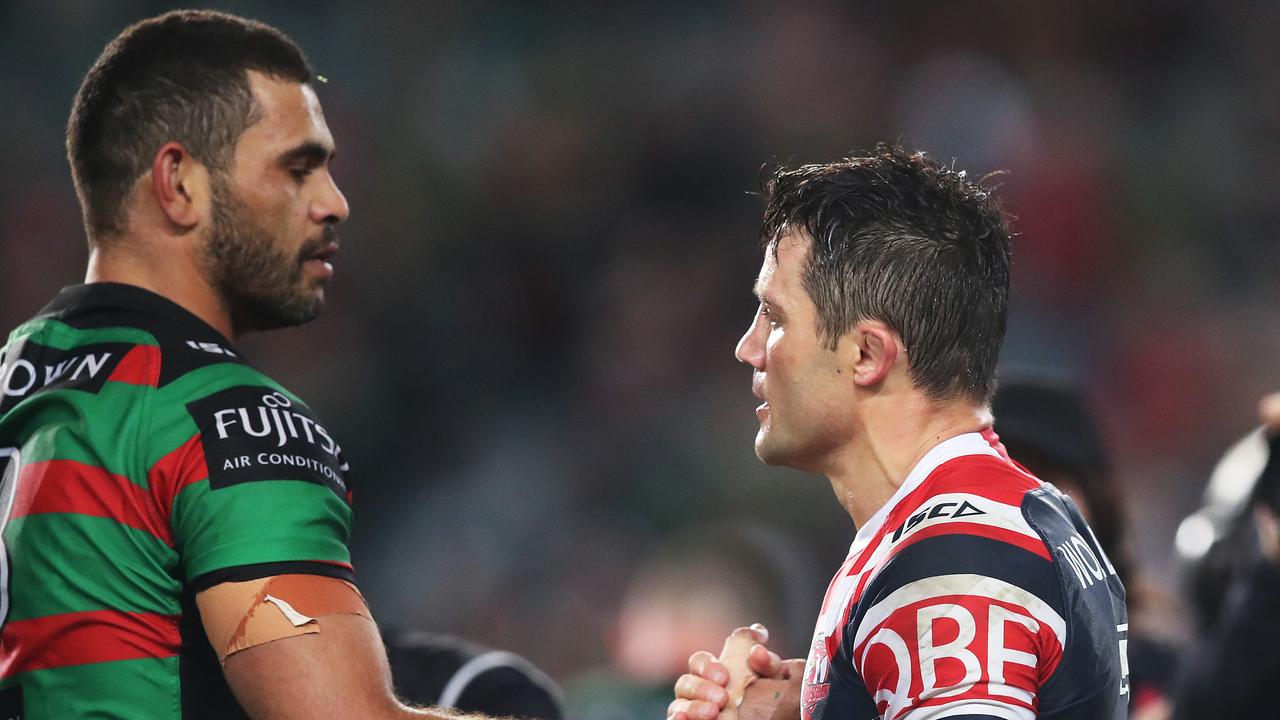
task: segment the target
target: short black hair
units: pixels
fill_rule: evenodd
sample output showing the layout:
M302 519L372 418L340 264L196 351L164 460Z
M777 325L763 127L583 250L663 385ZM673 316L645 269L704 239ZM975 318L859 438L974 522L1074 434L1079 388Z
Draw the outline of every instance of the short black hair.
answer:
M315 73L299 47L282 32L263 23L216 11L185 10L168 13L130 25L108 44L85 77L75 97L67 130L68 155L90 242L124 229L127 197L134 182L147 170L155 153L165 142L178 141L199 161L217 172L227 170L239 137L255 120L255 107L247 71L255 70L274 77L309 84Z
M811 242L803 278L805 289L817 308L819 331L830 349L860 320L881 320L903 338L912 381L935 401L966 397L986 404L994 390L997 359L1006 328L1012 239L1005 214L993 193L959 171L916 152L881 144L871 153L829 163L777 169L764 183L767 202L760 237L766 251L776 253L778 240L788 232L803 232Z

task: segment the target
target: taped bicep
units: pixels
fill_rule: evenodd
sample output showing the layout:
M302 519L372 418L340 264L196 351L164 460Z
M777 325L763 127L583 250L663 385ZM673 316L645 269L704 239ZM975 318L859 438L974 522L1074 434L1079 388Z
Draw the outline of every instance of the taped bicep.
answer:
M372 620L363 596L353 584L341 579L318 575L286 574L239 582L223 582L196 594L196 602L207 637L220 662L242 650L285 638L321 632L319 618L336 615L350 615Z

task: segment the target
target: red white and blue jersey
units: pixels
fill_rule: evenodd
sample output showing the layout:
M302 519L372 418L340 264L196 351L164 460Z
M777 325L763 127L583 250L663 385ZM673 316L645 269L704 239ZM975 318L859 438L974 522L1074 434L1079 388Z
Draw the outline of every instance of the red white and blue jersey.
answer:
M826 592L806 666L801 707L802 720L1121 720L1127 716L1126 610L1122 583L1072 501L1010 460L993 431L961 435L935 446L915 467L890 500L857 533L849 554Z

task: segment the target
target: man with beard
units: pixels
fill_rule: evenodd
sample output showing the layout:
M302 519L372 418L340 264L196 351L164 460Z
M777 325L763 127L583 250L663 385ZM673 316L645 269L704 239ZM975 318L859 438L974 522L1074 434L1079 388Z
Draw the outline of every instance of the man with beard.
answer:
M869 156L779 171L769 182L763 232L764 260L755 288L759 308L735 355L752 369L752 391L760 400L755 450L761 461L825 475L858 529L848 555L828 586L803 671L768 652L761 629L743 628L732 637L720 659L695 652L668 713L683 720L728 716L846 720L1002 719L1119 720L1127 716L1126 615L1122 583L1072 501L1013 462L992 430L990 401L1007 312L1011 237L996 199L961 173L919 154L883 146ZM746 685L755 674L765 678L763 694Z
M188 718L456 718L455 713L407 708L392 696L384 648L354 580L347 547L351 517L348 467L339 445L300 399L247 364L232 342L244 333L311 321L323 307L337 241L333 227L348 216L348 205L329 172L335 146L312 85L314 73L298 47L275 28L221 13L182 11L139 22L111 42L84 79L71 114L66 142L91 250L85 284L66 288L36 317L14 330L0 355L0 626L0 717L39 720L88 716L140 720Z

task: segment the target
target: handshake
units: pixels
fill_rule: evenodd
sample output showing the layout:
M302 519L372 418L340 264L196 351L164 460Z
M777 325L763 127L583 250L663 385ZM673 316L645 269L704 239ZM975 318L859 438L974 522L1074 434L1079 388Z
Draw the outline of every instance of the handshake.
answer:
M728 637L718 658L703 650L689 657L689 672L681 676L675 684L675 700L668 706L668 720L797 720L800 716L800 694L805 661L801 659L783 661L778 655L767 648L768 630L758 623L748 627L738 628Z

